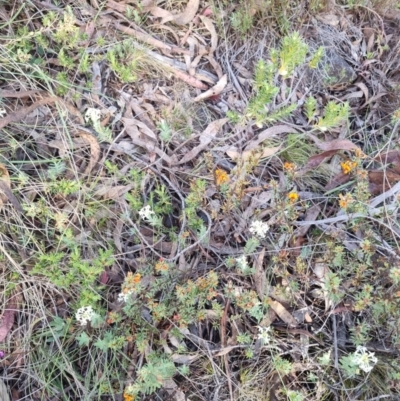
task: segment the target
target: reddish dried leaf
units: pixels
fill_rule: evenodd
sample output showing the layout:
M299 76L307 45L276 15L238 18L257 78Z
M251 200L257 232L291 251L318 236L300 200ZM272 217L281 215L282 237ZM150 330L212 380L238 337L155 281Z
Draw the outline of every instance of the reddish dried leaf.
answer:
M264 247L256 259L255 264L254 262L255 272L253 276L256 289L258 295L261 300L263 300L265 296L267 287L266 273L263 267L263 263L265 254L265 249Z
M302 170L309 171L309 170L317 168L322 162L336 154L339 151L336 149L334 150L330 150L310 157L306 164Z
M376 156L374 160L379 162L383 164L387 164L388 163L393 164L392 168L395 172L400 173L400 151L398 150L392 150L382 153L381 153L377 156Z
M16 303L13 301L9 300L5 307L0 326L0 342L4 341L4 340L11 329L14 323L14 319L17 307L16 308Z
M307 136L312 139L315 143L317 147L324 151L343 150L354 150L358 149L361 151L358 146L349 140L345 139L338 139L330 141L324 142L319 139L314 135L310 133L307 133Z
M326 185L324 189L327 191L331 190L350 181L351 177L351 175L349 174L345 174L341 172L337 175Z
M384 171L368 171L369 185L369 189L372 195L377 195L386 191L392 187L395 184L400 181L400 174L395 171L389 170Z

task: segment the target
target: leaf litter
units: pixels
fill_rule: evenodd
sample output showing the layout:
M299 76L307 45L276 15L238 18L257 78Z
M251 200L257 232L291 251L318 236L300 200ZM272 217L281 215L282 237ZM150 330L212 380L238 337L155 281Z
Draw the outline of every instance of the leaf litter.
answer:
M163 72L139 71L139 80L123 84L107 56L91 62L88 75L76 71L76 82L63 94L55 96L18 80L0 89L6 113L0 121L0 128L9 136L2 140L0 190L6 224L17 224L27 230L20 240L11 229L2 240L28 272L39 263L33 255L43 249L51 255L77 237L85 244L81 257L82 266L95 259L96 248L115 246L118 251L110 267L102 265L96 279L108 292L102 292L110 319L99 330L94 321L80 338L81 347L88 341L109 350L105 336L96 343L90 337L115 330L119 323L111 319L123 309L115 298L131 273L147 289L162 276L148 270L153 263L160 269L170 269L178 259L180 275L166 284L169 289L136 312L152 329L152 337L138 347L140 334L134 331L136 323L124 326L129 339L121 350L135 367L120 382L131 382L152 357L152 352L165 352L182 374L178 381L167 377L159 383L157 397L181 400L201 394L202 399L232 399L245 388L245 381L237 378L236 366L253 355L263 359L263 377L269 381L271 400L282 383L275 379L273 346L291 363L291 372L280 375L299 389L303 371L318 371L300 361L295 336L300 335L302 354L310 357L314 338L320 354L330 348L335 326L326 325L326 313L341 314L350 333L356 327L344 319L348 312L354 321L361 317L350 304L357 298L343 294L354 284L349 277L336 288L335 273L340 270L341 243L368 267L372 259L386 280L389 275L380 258L390 253L394 266L398 262L390 239L397 240L396 214L380 218L385 209L395 213L400 181L399 152L394 145L397 133L379 150L380 142L392 128L381 110L390 91L378 68L384 51L375 47L382 21L361 39L353 40L360 32L338 7L318 16L323 25L313 27L325 31L325 43L339 28L353 63L359 68L360 78L343 86L314 87L318 100L313 123L321 115L328 98L348 101L356 118L350 120L348 130L317 133L302 115L280 118L260 128L250 120L236 124L226 111L244 112L252 96L254 64L247 54L261 54L259 45L266 39L256 35L256 46L239 36L230 43L220 31L221 17L208 5L192 0L180 4L146 1L137 4L108 0L104 6L95 1L81 12L74 12L73 23L90 33L83 41L89 54L101 41L101 35L109 35L116 43L123 40L122 33L136 39L130 42L163 68ZM179 327L181 317L178 310L157 321L163 297L197 283L207 287L206 276L218 270L217 287L198 323ZM22 276L34 289L33 278L37 281L37 294L24 290L29 303L45 294L46 316L55 315L63 322L73 322L74 308L68 291L54 289L44 274ZM0 342L8 341L10 355L17 352L16 321L24 334L41 329L10 301L5 302L0 328ZM357 191L359 171L365 176L371 198L362 205L366 210L345 213L338 205L338 193ZM298 102L296 113L301 114L305 88L299 74L287 80L278 77L280 89L275 101ZM88 108L117 111L102 119L101 126L112 131L111 142L104 142L82 117ZM181 365L189 365L200 378L207 360L217 376L220 369L227 378L216 387L187 380ZM272 329L274 344L261 347L238 342L238 336L247 334L252 342L257 339L257 326ZM157 209L166 195L170 202L154 224L143 221L137 212L146 206ZM270 225L267 237L253 243L248 230L250 223L260 219ZM359 161L358 169L347 174L339 170L338 160L353 160L358 151L368 152L368 160ZM87 362L82 359L72 388L79 388L76 400L86 396L80 377L85 377ZM40 323L61 338L64 328L56 318L50 323ZM365 215L371 220L367 230L345 225ZM256 1L248 10L251 17L262 19L263 6ZM66 229L67 235L51 242L45 229L52 224L57 235ZM245 254L251 274L240 272L237 260ZM217 182L214 176L217 166L225 166L226 182ZM238 15L239 5L227 5L231 24ZM42 391L41 398L58 397L50 388ZM51 6L62 20L69 10ZM319 237L326 244L336 240L335 247L327 250L318 242ZM198 205L192 210L187 196L193 193ZM340 326L346 345L354 339ZM24 380L30 380L18 366L12 369ZM293 136L300 146L285 149ZM382 31L382 45L394 38ZM42 2L36 6L47 13L50 4ZM288 195L301 193L297 202L290 202ZM380 335L389 344L393 339L383 330ZM57 72L65 71L55 55ZM25 252L22 245L31 244L33 252ZM19 221L12 207L25 215ZM157 233L159 222L169 230ZM48 286L42 294L41 279ZM317 253L327 257L319 262ZM71 335L78 328L69 326ZM375 54L367 60L366 52ZM392 67L397 65L393 55Z

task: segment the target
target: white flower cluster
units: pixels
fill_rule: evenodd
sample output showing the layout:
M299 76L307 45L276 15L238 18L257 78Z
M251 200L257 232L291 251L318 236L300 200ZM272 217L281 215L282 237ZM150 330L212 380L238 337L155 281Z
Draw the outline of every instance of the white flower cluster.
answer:
M121 292L118 296L118 302L124 302L126 303L130 298L133 293L134 292L130 290L125 293Z
M91 121L93 125L94 125L100 121L101 113L99 109L92 108L88 108L85 115L85 119L87 122Z
M253 234L260 238L265 238L267 231L268 233L269 228L268 224L259 220L255 221L253 221L250 226L249 231Z
M362 370L367 373L371 371L377 362L378 360L373 352L368 352L367 348L362 346L357 346L356 350L353 354L353 360L356 365Z
M247 271L249 268L248 262L247 261L247 257L244 255L242 255L242 256L236 259L236 265L243 271Z
M88 305L90 306L85 306L78 309L76 313L76 320L79 321L81 326L86 326L89 321L91 321L96 314L93 309L92 306Z
M151 221L152 215L156 214L151 210L150 205L146 205L148 206L143 207L139 212L140 217L145 220Z
M267 327L267 328L259 326L257 326L259 331L258 338L259 339L262 341L263 345L269 343L271 339L270 335L269 334L271 327Z

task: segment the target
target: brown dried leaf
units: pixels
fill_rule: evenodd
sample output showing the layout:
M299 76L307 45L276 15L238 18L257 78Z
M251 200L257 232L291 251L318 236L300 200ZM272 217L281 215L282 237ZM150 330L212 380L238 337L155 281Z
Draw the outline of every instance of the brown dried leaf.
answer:
M336 154L339 150L331 150L324 152L310 157L307 162L305 166L300 170L297 173L297 175L301 175L305 173L318 167L322 162Z
M101 197L104 199L111 199L115 200L119 199L126 193L130 191L133 187L132 185L126 185L111 186L103 185L98 188L96 188L96 190L94 194L95 197Z
M337 139L330 141L324 142L319 139L314 135L310 133L307 133L307 136L312 139L315 143L317 147L324 151L341 150L353 150L358 149L361 151L359 147L349 140L345 139Z
M55 97L47 97L33 103L31 106L25 108L21 108L14 112L9 114L5 117L0 120L0 129L1 129L8 125L8 124L18 122L38 108L38 107L51 104L59 100Z
M227 84L227 74L224 74L221 78L217 83L217 84L205 92L196 97L193 101L196 102L202 101L209 98L213 96L219 95L225 88Z
M383 171L368 171L369 185L369 189L372 195L377 195L386 191L392 187L395 184L400 181L400 174L395 171L389 170Z
M269 128L261 132L256 139L249 142L245 148L245 151L249 151L255 149L257 149L262 142L267 139L271 138L276 135L286 133L297 133L297 131L293 128L289 126L285 125L278 125Z
M345 174L342 172L333 177L332 180L323 188L327 191L331 190L350 181L351 177L352 178L350 174Z
M218 37L213 21L209 18L205 16L200 16L200 18L203 23L211 35L211 45L210 52L212 53L217 49L218 43Z
M4 311L1 321L0 326L0 342L4 341L7 335L11 329L14 323L14 319L17 307L15 301L11 300L9 300L6 305Z
M181 164L186 163L191 160L195 157L203 150L207 147L216 136L225 123L230 119L225 118L221 119L211 122L207 127L200 136L200 144L194 148L183 157L177 164Z
M389 164L387 163L393 164L392 170L396 171L394 172L400 173L400 151L398 150L392 150L382 153L381 153L377 156L376 156L374 160L383 164Z
M283 321L290 326L294 327L298 325L297 321L293 317L280 302L270 299L268 301L269 306L274 310L274 311L278 316Z
M306 215L304 219L304 221L315 221L317 218L321 210L319 206L318 205L314 205L307 210ZM304 237L307 233L311 226L312 225L307 225L300 227L296 233L298 237Z
M267 287L266 273L263 267L263 262L265 254L265 246L261 251L256 260L254 264L255 270L255 274L254 272L253 277L257 293L260 299L263 300L265 296Z
M173 17L174 22L179 25L185 25L192 21L196 14L198 10L200 1L198 0L189 0L189 1L185 10L181 13Z
M90 159L89 163L84 172L84 174L89 174L92 170L98 161L100 157L101 149L100 151L100 146L96 138L92 135L81 130L79 132L80 137L84 139L90 146Z

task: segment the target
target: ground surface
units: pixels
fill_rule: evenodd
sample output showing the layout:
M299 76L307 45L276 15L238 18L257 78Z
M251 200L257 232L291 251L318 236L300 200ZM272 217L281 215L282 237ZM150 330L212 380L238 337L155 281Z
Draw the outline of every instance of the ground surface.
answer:
M363 3L252 1L30 1L0 1L0 295L0 400L273 400L400 400L400 259L399 244L400 160L399 137L400 111L400 30L399 5L395 2Z

